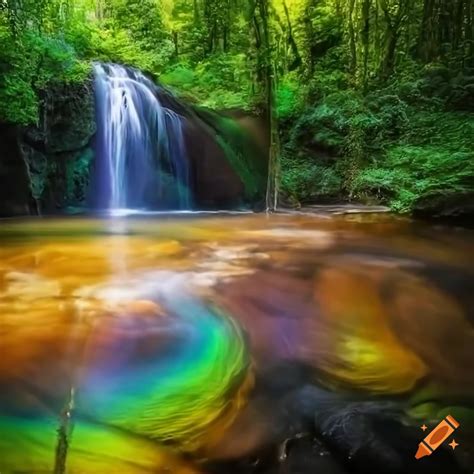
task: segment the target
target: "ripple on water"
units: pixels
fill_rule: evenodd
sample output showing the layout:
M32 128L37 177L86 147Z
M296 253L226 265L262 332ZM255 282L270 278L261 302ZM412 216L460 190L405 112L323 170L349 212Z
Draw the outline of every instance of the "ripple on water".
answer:
M154 472L165 467L176 473L199 472L178 453L185 451L193 457L239 457L269 442L289 415L279 408L287 393L273 394L276 385L296 391L295 383L326 388L327 398L351 391L369 399L374 396L417 399L425 416L443 409L443 399L461 395L471 410L473 395L473 329L469 317L474 297L471 258L474 243L470 234L444 232L442 239L385 217L382 223L372 216L370 222L302 216L242 216L191 218L183 220L165 219L107 221L80 219L10 223L0 230L0 332L2 355L0 362L0 471L52 469L61 416L74 388L73 426L66 463L73 473L119 472L128 473ZM306 379L288 377L304 366ZM268 385L267 372L283 379ZM423 394L423 386L437 388ZM288 365L288 372L274 369ZM253 377L259 382L253 391Z

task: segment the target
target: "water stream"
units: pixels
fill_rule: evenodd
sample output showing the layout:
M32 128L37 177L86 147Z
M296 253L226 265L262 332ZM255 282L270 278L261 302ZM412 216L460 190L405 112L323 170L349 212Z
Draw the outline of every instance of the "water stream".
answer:
M96 159L93 181L92 197L96 207L116 212L125 209L187 209L191 208L190 185L190 173L187 159L184 135L185 119L177 113L163 105L160 100L160 89L149 79L137 70L113 64L95 64L94 69L97 118Z
M346 216L314 215L186 215L111 219L82 218L3 221L0 231L0 472L51 472L58 463L58 446L64 446L64 473L185 473L322 472L326 473L441 472L460 473L472 463L474 396L474 298L473 275L474 235L469 231L431 226L385 215ZM448 445L420 463L413 456L423 435L420 425L434 426L449 413L461 423L454 438L460 444L454 453ZM287 464L298 452L301 436L311 436L310 449L297 456L303 464L313 462L307 470L291 471ZM68 439L60 444L60 432Z

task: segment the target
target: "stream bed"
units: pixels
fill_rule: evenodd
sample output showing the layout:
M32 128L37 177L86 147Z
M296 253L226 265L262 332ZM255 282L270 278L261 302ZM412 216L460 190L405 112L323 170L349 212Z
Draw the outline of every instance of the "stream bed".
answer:
M281 214L189 215L106 217L82 217L2 220L0 224L0 473L124 473L205 473L330 474L345 473L472 472L474 451L474 231L432 225L381 214ZM416 461L414 455L423 437L449 414L461 425L432 455ZM459 446L448 446L453 437Z

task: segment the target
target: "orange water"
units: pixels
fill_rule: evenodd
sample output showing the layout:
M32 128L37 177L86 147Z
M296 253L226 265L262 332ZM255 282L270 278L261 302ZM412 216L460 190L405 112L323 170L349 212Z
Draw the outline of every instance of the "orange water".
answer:
M159 466L172 466L172 472L196 472L205 470L196 460L248 455L268 440L272 412L252 412L254 381L264 369L283 363L303 364L313 369L308 381L336 393L351 391L372 397L381 395L405 400L407 413L423 420L436 419L447 411L459 417L472 417L474 394L474 235L471 231L432 226L386 216L237 215L221 216L100 219L88 218L5 220L0 227L0 471L52 469L58 462L58 426L69 426L63 415L89 388L85 372L99 370L100 380L107 384L109 373L102 360L114 361L114 370L131 376L116 383L109 404L120 407L106 416L90 404L71 429L72 442L63 462L75 472L103 472L104 466L114 466L115 472L155 472ZM202 390L179 402L180 410L189 410L189 421L157 427L161 408L147 405L145 388L129 397L134 373L163 356L160 347L174 344L176 321L187 318L195 305L213 314L208 331L216 331L214 356L203 350L199 364L191 357L173 367L174 372L202 374ZM132 422L145 411L148 424ZM171 390L166 403L175 404ZM222 317L226 326L214 328ZM184 384L192 375L183 375ZM152 371L146 380L153 381Z

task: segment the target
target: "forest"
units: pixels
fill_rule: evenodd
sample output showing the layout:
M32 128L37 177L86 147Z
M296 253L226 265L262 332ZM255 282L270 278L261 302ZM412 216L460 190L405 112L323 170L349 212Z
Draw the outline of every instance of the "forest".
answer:
M474 474L474 0L0 0L0 474Z
M399 213L455 214L472 213L474 202L474 0L0 0L0 122L22 126L38 123L47 104L48 90L59 84L74 86L89 79L93 62L112 62L137 67L186 101L218 111L235 110L264 118L268 130L270 172L267 205L303 206L308 203L357 202L386 204Z

